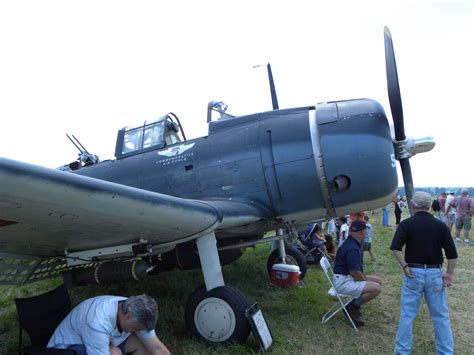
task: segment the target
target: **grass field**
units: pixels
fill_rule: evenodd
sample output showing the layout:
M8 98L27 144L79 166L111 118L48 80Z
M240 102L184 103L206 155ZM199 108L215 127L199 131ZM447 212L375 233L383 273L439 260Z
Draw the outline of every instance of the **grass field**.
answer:
M319 267L311 266L308 271L303 288L280 289L270 284L266 270L266 262L269 246L265 244L248 250L239 260L223 268L225 282L236 286L252 300L257 301L261 306L274 339L273 354L389 354L393 352L393 341L398 322L400 286L402 273L389 248L394 228L380 226L381 215L375 215L370 219L374 229L372 248L376 259L373 263L366 254L365 261L365 272L381 276L384 283L381 296L364 306L363 313L367 323L357 334L341 313L324 325L321 324L321 317L334 301L327 295L328 283ZM160 306L160 317L156 333L174 354L245 354L259 352L258 344L252 334L245 344L227 347L202 344L191 339L184 324L184 307L189 294L203 282L201 271L173 271L156 276L152 276L139 283L128 283L109 286L87 286L74 288L70 293L74 305L86 298L102 294L129 295L146 293L156 298ZM451 320L457 354L472 354L471 333L474 326L474 304L471 300L471 293L474 289L474 272L471 267L474 262L474 248L457 244L459 256L454 286L447 291L449 300ZM18 329L13 298L34 295L48 290L61 283L61 278L18 287L0 286L0 355L16 353ZM413 354L423 354L434 353L434 335L426 304L422 303L419 315L414 324L414 345Z

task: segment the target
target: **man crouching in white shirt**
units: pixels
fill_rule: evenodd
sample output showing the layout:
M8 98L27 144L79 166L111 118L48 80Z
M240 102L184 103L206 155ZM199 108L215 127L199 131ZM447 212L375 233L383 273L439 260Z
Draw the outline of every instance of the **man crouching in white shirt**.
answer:
M60 324L56 329L48 343L47 348L74 349L77 355L118 354L132 353L137 354L170 354L169 350L159 339L154 331L158 317L158 305L154 299L146 295L141 295L128 298L117 296L100 296L88 299L76 306Z

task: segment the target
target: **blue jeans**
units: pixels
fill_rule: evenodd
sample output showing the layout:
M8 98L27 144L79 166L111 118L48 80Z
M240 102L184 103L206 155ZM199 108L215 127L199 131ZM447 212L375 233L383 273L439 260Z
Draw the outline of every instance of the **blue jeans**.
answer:
M389 226L389 212L391 211L383 209L382 211L383 213L382 218L382 222L383 226Z
M412 328L413 322L418 312L423 295L424 295L433 324L435 335L435 342L436 354L454 354L454 348L453 339L450 325L448 307L446 295L442 280L442 270L438 268L427 269L417 268L410 268L412 278L403 275L403 280L401 292L400 317L400 322L395 341L395 354L410 354L412 347Z
M75 345L71 345L66 349L70 349L75 351L76 353L76 355L87 355L87 351L85 346L81 344L73 344ZM125 354L125 346L127 339L121 343L118 347L122 352L122 354Z

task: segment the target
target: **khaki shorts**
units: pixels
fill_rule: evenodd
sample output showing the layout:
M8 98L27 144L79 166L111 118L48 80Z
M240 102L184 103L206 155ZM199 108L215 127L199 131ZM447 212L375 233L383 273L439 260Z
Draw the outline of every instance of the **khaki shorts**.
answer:
M455 224L455 213L450 213L447 215L448 223L449 223L453 225Z
M355 281L351 275L347 275L335 274L334 277L334 285L338 293L351 296L355 298L359 297L362 293L367 281Z
M464 228L466 231L471 229L471 217L467 215L460 217L456 217L455 224L455 228L458 230L460 230Z

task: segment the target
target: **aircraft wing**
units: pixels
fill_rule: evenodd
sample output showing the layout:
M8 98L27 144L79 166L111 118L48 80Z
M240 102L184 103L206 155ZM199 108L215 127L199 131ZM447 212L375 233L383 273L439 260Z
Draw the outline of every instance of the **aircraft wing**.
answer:
M268 211L246 202L188 200L70 173L41 167L0 157L0 253L42 256L63 256L65 249L69 252L88 250L130 243L137 243L141 239L148 240L150 244L164 248L196 238L215 229L245 225L268 217Z

